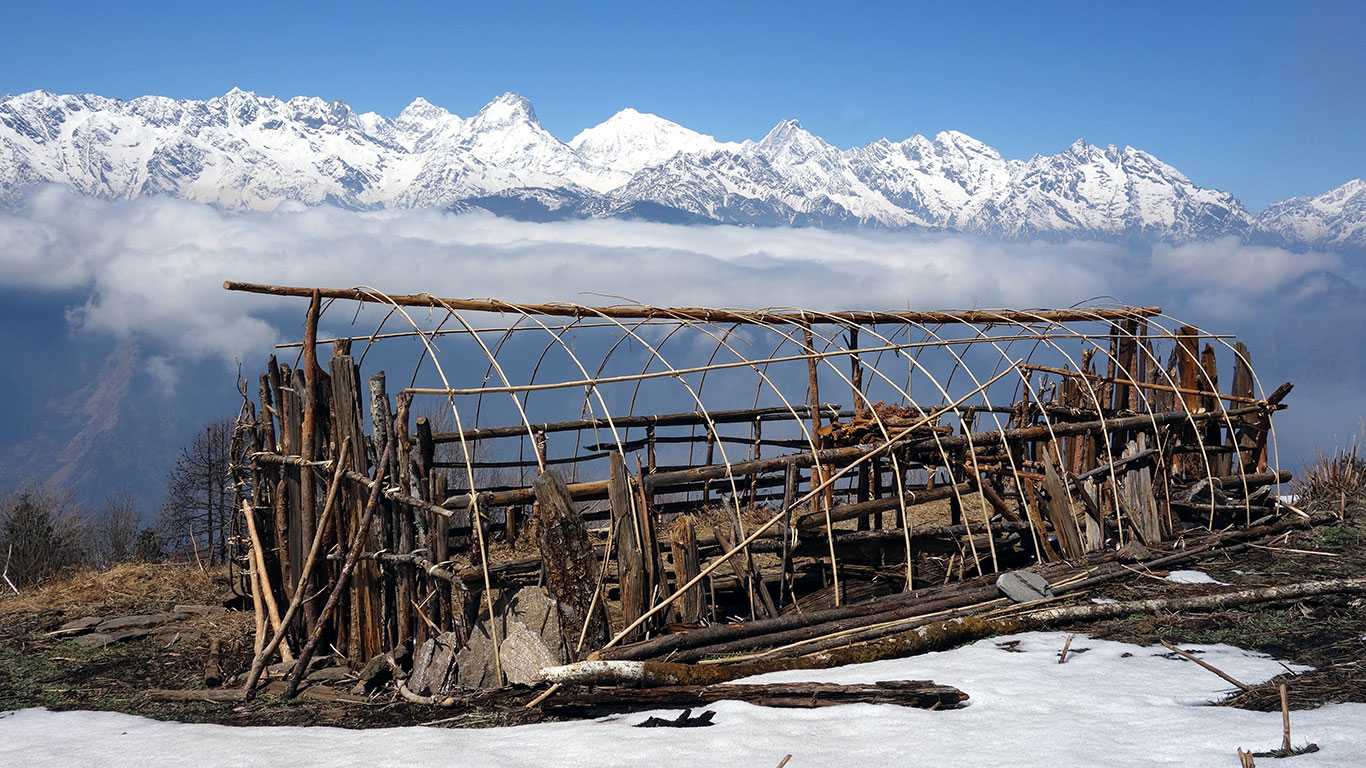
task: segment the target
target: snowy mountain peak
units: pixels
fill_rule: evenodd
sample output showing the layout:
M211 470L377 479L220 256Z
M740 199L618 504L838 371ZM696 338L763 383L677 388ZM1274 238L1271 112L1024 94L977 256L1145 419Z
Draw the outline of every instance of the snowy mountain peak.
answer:
M789 119L776 124L754 147L755 151L777 165L799 164L815 159L827 164L838 163L839 150L814 134L804 129L796 119Z
M937 147L958 152L992 157L1000 159L1001 155L995 148L967 134L952 130L945 130L936 134L932 143ZM917 136L912 138L922 138Z
M1270 205L1257 219L1259 229L1273 234L1283 241L1294 243L1306 243L1318 246L1343 246L1366 247L1366 180L1354 178L1335 188L1316 196L1296 197Z
M491 101L480 110L473 120L483 127L493 128L509 125L519 122L531 123L539 127L539 122L531 103L527 98L512 92L505 92Z
M230 208L269 208L298 204L354 207L477 207L513 216L564 217L632 216L666 221L941 229L1010 237L1184 240L1228 236L1322 247L1366 247L1366 183L1359 177L1320 195L1277 202L1254 219L1231 194L1196 184L1159 158L1135 147L1095 146L1080 138L1061 151L1015 161L968 134L949 130L841 150L789 119L778 123L758 141L723 142L654 114L627 107L564 143L541 126L529 101L513 92L500 95L467 120L419 97L392 119L370 112L356 115L347 103L314 97L282 99L237 88L204 101L147 96L125 101L89 94L58 94L40 90L0 98L0 206L18 200L25 189L41 183L63 183L85 194L117 199L166 194Z
M568 145L589 162L624 173L633 174L644 168L664 163L679 153L710 152L725 148L737 149L737 145L719 142L711 136L699 133L655 114L642 112L628 106L603 122L577 134Z
M451 115L446 109L433 104L424 98L420 96L415 98L400 111L397 120L434 120Z
M759 146L775 147L802 140L813 135L803 129L798 119L790 118L778 123L766 133L764 137L758 142Z

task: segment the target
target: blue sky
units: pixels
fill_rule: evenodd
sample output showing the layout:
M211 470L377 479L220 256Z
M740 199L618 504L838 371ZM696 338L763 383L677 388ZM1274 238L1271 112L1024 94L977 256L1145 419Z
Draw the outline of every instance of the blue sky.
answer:
M807 128L842 146L947 129L963 130L1016 157L1059 150L1079 136L1095 143L1131 144L1152 151L1200 182L1232 191L1254 210L1284 196L1318 193L1366 172L1366 45L1366 11L1361 3L975 3L965 9L946 4L675 4L669 8L637 3L424 5L348 3L313 9L287 4L66 3L1 7L0 93L41 88L131 97L148 93L206 98L236 86L283 97L306 94L346 100L358 109L392 114L418 94L465 115L506 89L529 96L545 126L564 139L629 104L727 139L759 136L780 119L797 116Z

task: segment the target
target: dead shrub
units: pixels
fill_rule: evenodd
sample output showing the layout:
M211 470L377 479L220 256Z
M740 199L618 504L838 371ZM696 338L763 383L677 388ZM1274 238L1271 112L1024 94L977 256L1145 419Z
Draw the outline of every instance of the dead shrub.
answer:
M1297 504L1304 509L1336 509L1345 501L1348 505L1366 495L1366 460L1358 456L1358 446L1353 445L1350 449L1341 449L1329 456L1320 455L1315 462L1305 467L1292 482L1291 489L1297 498Z

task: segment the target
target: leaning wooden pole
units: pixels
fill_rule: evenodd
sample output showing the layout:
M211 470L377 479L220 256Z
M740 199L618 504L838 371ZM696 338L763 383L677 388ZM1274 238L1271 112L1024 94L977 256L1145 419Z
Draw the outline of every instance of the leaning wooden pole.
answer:
M301 571L301 580L307 579L313 570L326 534L342 483L345 465L339 457L335 462L335 469L318 525ZM258 648L243 688L244 697L249 699L269 659L284 642L286 631L277 631L263 648ZM304 590L297 589L281 620L283 629L287 628L304 601ZM350 436L343 439L338 457L345 456L350 444Z
M360 522L350 539L346 561L337 578L315 625L291 673L286 689L286 699L296 695L299 684L319 643L328 620L336 608L360 557L364 538L363 534L369 527L379 503L386 474L390 464L392 452L391 436L386 438L380 456L375 478Z

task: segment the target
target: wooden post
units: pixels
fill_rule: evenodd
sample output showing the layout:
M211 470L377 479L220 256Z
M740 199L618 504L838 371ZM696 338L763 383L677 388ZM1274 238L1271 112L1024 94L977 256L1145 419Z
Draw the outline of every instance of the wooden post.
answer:
M808 404L811 423L811 439L815 445L820 446L822 417L820 407L818 364L815 357L807 358L808 386ZM803 324L803 341L807 354L815 355L813 334L809 324ZM823 481L823 474L819 466L812 469L811 487L818 487ZM813 497L812 502L813 511L819 508L819 497ZM831 489L826 489L826 505L830 506Z
M670 530L670 546L673 557L673 567L676 584L681 586L694 578L700 572L700 567L695 528L692 518L686 514L678 516ZM701 621L703 608L701 584L697 584L687 590L676 602L679 619L683 624L695 624Z
M443 580L440 585L446 620L442 626L456 633L459 642L463 644L469 638L471 625L471 615L476 599L472 591L462 588L453 588L451 584ZM438 515L433 530L434 539L433 551L439 562L446 562L450 560L449 539L449 519ZM438 472L433 474L431 481L433 498L441 499L446 497L447 489L447 476Z
M1113 402L1116 388L1115 383L1120 353L1120 336L1119 329L1112 325L1109 332L1109 345L1106 357L1106 368L1104 380L1099 389L1098 395L1101 408L1111 407Z
M321 371L317 363L316 342L321 303L319 291L313 290L306 318L300 388L296 387L301 393L302 414L298 455L307 463L315 458L318 433L318 381ZM317 518L315 499L316 482L312 466L305 464L299 468L299 512L301 546L312 541ZM311 600L304 603L305 625L310 632L317 620L318 604ZM299 585L308 595L315 591L316 579L310 577L309 582Z
M370 408L374 446L376 451L385 450L396 451L390 440L394 423L387 393L385 372L380 371L370 377L367 382L370 399ZM375 561L379 568L379 612L381 619L381 651L396 646L396 623L397 613L394 609L395 602L396 582L392 566L385 567L381 561ZM392 505L381 495L376 516L379 523L380 549L396 550L399 546L392 517ZM398 475L393 469L395 462L390 459L391 476ZM382 461L384 457L377 457L376 461Z
M784 517L780 530L782 538L781 549L781 562L782 580L780 585L778 605L780 609L785 603L785 595L791 594L792 566L791 538L792 534L793 504L796 500L800 479L799 468L794 464L788 464L785 469L784 488L782 506Z
M282 467L282 475L286 478L284 498L287 537L278 544L288 552L287 557L291 565L291 578L286 587L286 595L291 597L295 589L299 588L297 569L292 566L302 561L302 515L300 469L295 466ZM299 455L302 442L302 409L299 395L294 385L301 376L291 375L288 368L282 368L282 388L279 394L283 421L282 438L289 453Z
M646 468L649 474L654 474L657 468L655 425L647 425L646 430L647 458Z
M869 500L870 492L872 461L863 463L857 470L856 503L861 503ZM870 529L873 516L869 513L860 516L857 521L857 530L865 531Z
M568 655L574 657L581 629L587 626L583 648L585 654L599 648L607 641L608 625L604 601L594 600L598 575L594 572L594 552L581 518L576 511L563 478L552 469L541 473L535 482L538 516L537 527L546 574L546 589L561 606L560 623L561 637Z
M624 623L628 625L633 622L649 609L650 594L645 552L646 536L639 516L633 513L629 479L620 453L612 453L610 457L609 498L613 522L617 530L617 551L621 606ZM641 637L641 629L636 629L625 641L630 642Z
M853 400L854 420L860 420L867 416L862 392L863 372L860 356L857 352L859 345L859 328L855 326L847 330L848 344L847 348L856 353L850 356L851 376L851 393Z
M870 500L880 499L882 495L882 481L883 465L881 457L875 457L869 461L870 489ZM883 511L879 509L873 513L872 528L875 530L882 530L884 526Z
M1199 385L1201 389L1205 389L1213 393L1219 392L1219 379L1217 367L1217 359L1213 346L1207 342L1202 349L1200 362L1204 375ZM1205 449L1223 446L1224 420L1220 417L1206 422L1203 436ZM1213 475L1224 476L1231 474L1231 454L1225 453L1208 454ZM1221 398L1214 395L1206 395L1201 398L1201 408L1209 413L1217 413L1223 407Z
M1084 549L1082 545L1074 511L1069 503L1066 489L1059 475L1050 449L1045 445L1040 451L1045 470L1045 487L1049 495L1047 509L1061 548L1065 557L1070 560L1078 560L1084 556Z
M756 417L752 423L752 438L753 438L751 459L756 461L762 458L762 420ZM748 508L752 508L756 503L759 476L757 472L751 472L749 476Z
M350 344L339 342L330 360L332 422L335 437L340 440L350 439L347 455L338 457L350 470L363 475L369 475L370 466L362 422L358 371L350 352ZM338 631L345 636L347 658L354 664L362 664L381 651L380 629L382 622L378 604L379 572L377 562L370 560L361 560L356 564L346 595L347 614L337 618ZM345 488L341 507L336 519L339 542L348 541L358 529L365 511L366 497L350 488ZM364 551L372 552L383 548L372 527L359 533ZM333 579L341 571L339 564L333 574Z
M430 504L433 498L432 487L433 464L435 459L435 447L429 420L424 417L418 417L415 422L416 435L415 440L417 449L414 462L417 494L421 500ZM443 580L424 577L421 581L421 592L418 596L419 602L427 606L427 612L433 624L438 628L443 627L447 603L443 589ZM445 558L439 556L436 545L436 531L439 526L438 520L445 521L446 517L427 510L423 519L424 525L418 532L416 546L428 550L434 563L442 563ZM419 642L424 641L429 635L426 622L417 622Z
M417 594L417 571L410 567L402 567L396 576L397 632L396 639L397 645L402 646L422 634L423 625L417 621L413 608ZM396 398L396 414L394 424L396 459L395 476L403 493L410 493L413 486L411 467L411 443L407 424L412 394L400 393ZM416 523L413 509L406 505L393 505L392 510L397 517L397 529L398 551L404 554L414 551L416 544Z
M1265 440L1261 441L1260 446L1256 435L1259 418L1255 416L1242 416L1233 420L1238 433L1230 440L1238 446L1245 473L1265 469ZM1234 373L1231 388L1231 394L1246 397L1253 397L1254 381L1250 365L1251 355L1245 343L1239 341L1234 343L1235 357Z
M1147 318L1143 318L1134 325L1135 334L1139 337L1136 342L1134 354L1134 367L1132 374L1135 381L1142 383L1148 382L1148 370L1153 367L1151 355L1151 341L1148 337L1149 327ZM1129 393L1128 408L1135 412L1142 412L1143 392L1137 387L1132 387Z
M1186 391L1178 395L1188 412L1194 414L1200 409L1200 396L1193 393L1198 391L1198 368L1200 364L1198 331L1190 326L1182 326L1178 331L1177 359L1179 387ZM1185 454L1184 458L1177 456L1182 474L1189 475L1194 472L1202 472L1204 468L1202 460L1194 454ZM1182 428L1182 433L1186 438L1183 442L1194 443L1194 434L1191 426L1187 425Z

